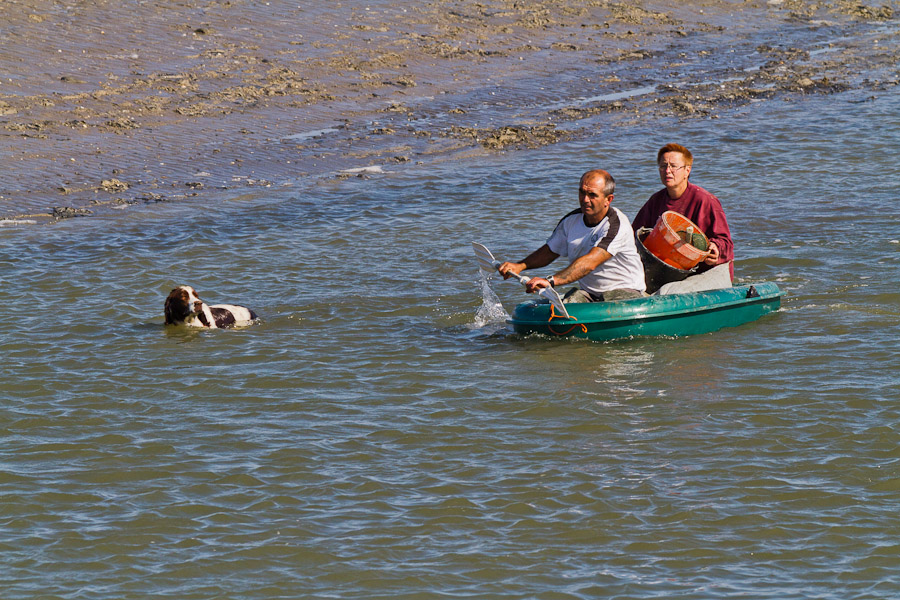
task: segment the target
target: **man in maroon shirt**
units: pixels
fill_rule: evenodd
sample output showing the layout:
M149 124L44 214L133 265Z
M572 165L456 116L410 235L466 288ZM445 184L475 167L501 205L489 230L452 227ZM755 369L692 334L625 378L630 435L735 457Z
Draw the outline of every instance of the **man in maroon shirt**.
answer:
M633 221L632 226L635 231L642 227L653 228L664 211L674 211L688 218L702 230L709 240L710 255L699 268L698 272L706 271L719 264L728 263L732 280L734 275L733 266L734 250L730 232L720 200L704 189L689 182L693 159L691 152L685 147L674 143L670 143L659 149L657 156L660 179L666 188L653 194L639 211Z

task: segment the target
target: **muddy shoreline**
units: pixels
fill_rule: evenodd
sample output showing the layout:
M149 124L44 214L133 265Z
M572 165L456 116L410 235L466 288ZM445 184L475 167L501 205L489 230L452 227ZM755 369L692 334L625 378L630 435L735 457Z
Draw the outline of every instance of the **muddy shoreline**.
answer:
M366 176L367 171L537 146L593 135L598 126L648 124L659 118L712 119L752 102L801 101L812 95L864 91L863 99L896 91L900 53L897 3L779 0L752 2L709 0L675 8L665 3L558 0L537 5L507 0L476 2L439 0L406 6L391 2L335 3L325 8L303 8L294 3L234 1L191 8L167 2L81 3L44 0L0 3L6 49L0 62L0 142L5 168L0 181L0 223L40 223L183 199L214 200L314 178Z

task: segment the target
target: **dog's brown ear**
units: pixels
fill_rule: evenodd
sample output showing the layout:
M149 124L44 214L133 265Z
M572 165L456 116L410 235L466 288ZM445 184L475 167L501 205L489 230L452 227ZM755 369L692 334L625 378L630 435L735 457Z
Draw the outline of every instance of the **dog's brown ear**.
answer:
M166 298L164 312L165 310L165 324L171 324L173 323L171 315L171 296Z
M165 304L165 324L174 324L185 319L190 313L188 305L188 293L183 289L179 288L175 288L166 299Z

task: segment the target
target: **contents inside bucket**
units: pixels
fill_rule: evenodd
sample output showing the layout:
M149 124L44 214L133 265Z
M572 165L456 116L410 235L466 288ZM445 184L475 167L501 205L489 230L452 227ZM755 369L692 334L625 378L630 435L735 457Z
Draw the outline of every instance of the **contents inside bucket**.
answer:
M702 233L693 231L691 227L689 227L685 230L679 231L677 233L683 242L691 245L701 251L706 251L708 248L708 242L706 238Z

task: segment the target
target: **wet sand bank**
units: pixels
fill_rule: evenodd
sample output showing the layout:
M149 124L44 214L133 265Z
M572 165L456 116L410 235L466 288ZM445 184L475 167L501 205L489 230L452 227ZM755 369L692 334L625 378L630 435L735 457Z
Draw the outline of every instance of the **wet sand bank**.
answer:
M645 125L661 117L710 120L750 102L792 101L855 90L868 94L895 93L900 62L895 3L710 0L674 7L666 3L562 0L537 4L501 0L475 3L439 1L421 4L335 2L324 8L243 1L188 7L171 2L78 3L46 1L0 3L5 48L0 60L0 142L5 168L0 176L0 218L45 222L133 206L185 200L210 201L312 178L365 176L364 167L399 169L405 165L537 146L594 134L603 127Z

